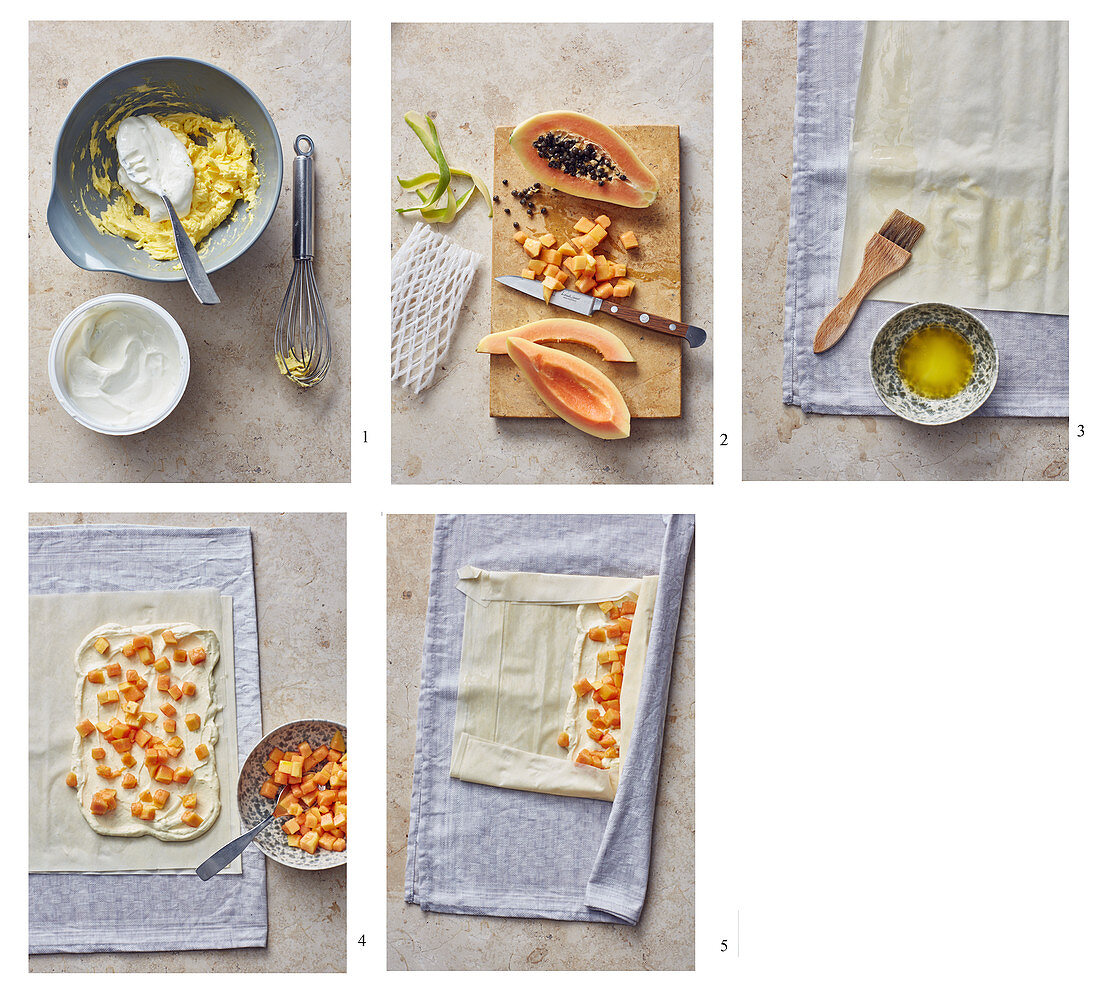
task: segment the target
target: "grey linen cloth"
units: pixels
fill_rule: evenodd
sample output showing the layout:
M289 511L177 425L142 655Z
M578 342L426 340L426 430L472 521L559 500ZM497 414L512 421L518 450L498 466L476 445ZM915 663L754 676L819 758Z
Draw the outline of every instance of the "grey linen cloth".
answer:
M837 286L847 200L847 175L849 144L862 59L864 23L858 22L799 22L794 147L785 307L783 401L815 413L888 415L870 380L868 359L871 342L880 326L904 304L865 300L840 343L818 356L811 348L818 325L838 301ZM1068 316L973 310L993 335L1000 353L999 379L991 397L975 414L993 416L1068 416Z
M613 515L437 516L420 694L406 871L406 901L437 912L636 924L640 916L647 888L654 811L669 683L686 564L694 533L694 515ZM456 587L458 569L468 563L484 569L633 577L660 574L643 686L626 766L614 802L491 787L449 777L466 598Z
M108 875L65 873L34 873L29 876L29 953L152 951L266 946L267 934L266 875L263 853L253 845L244 850L241 875L219 875L204 883L195 875ZM234 638L239 768L250 750L261 738L258 643L251 535L247 527L195 528L106 525L31 528L29 535L29 592L35 594L148 589L151 584L171 583L173 589L214 588L233 598Z

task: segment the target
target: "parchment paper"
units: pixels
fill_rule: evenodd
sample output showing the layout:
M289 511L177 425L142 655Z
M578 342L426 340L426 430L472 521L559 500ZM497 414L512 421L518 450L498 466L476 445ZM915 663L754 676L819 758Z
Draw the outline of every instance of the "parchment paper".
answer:
M217 590L147 591L35 595L29 596L30 646L30 849L30 872L189 872L241 831L236 796L237 734L233 653L232 598L219 596ZM63 780L70 769L74 730L74 653L87 632L104 623L142 624L156 621L188 621L215 630L221 641L221 657L215 669L215 688L223 708L218 714L219 738L214 754L221 790L221 811L215 825L193 841L166 843L151 837L105 837L92 830L84 820L73 792ZM223 873L241 874L240 858Z
M467 595L459 689L450 776L477 783L559 795L614 800L622 766L628 762L631 725L627 717L635 712L645 663L651 612L656 592L656 577L624 578L487 571L467 566L460 570L458 588ZM605 770L573 763L577 741L588 725L583 713L592 703L578 700L573 683L596 674L596 653L606 645L589 640L587 629L608 622L597 603L618 600L628 593L638 597L635 621L641 630L630 634L621 702L620 763ZM567 750L558 746L557 738L566 726L573 741Z
M927 226L906 267L874 288L871 299L904 302L939 301L966 307L1061 315L1068 314L1068 25L1064 22L871 22L867 23L849 160L847 209L837 294L844 295L856 279L867 242L896 207Z

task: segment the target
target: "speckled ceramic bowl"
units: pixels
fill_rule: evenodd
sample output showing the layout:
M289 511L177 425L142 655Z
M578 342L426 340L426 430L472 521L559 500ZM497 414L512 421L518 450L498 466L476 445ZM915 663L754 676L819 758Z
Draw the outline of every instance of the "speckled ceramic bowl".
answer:
M52 190L47 210L47 223L59 247L77 265L86 270L109 271L151 281L186 281L178 260L157 261L127 239L98 231L92 221L109 203L92 185L93 169L116 178L119 164L114 144L103 137L108 122L128 114L194 111L216 119L230 117L253 145L261 180L251 213L238 204L227 219L197 247L205 269L210 274L238 258L257 241L273 217L282 187L283 159L280 140L273 120L256 94L237 78L212 64L181 57L155 57L130 63L113 70L90 87L75 103L60 129L54 150ZM93 154L92 137L97 138L98 154Z
M260 795L260 788L269 778L263 766L272 747L283 749L296 749L303 741L315 748L319 745L328 745L335 731L340 731L347 742L347 731L345 725L325 720L304 720L288 723L267 734L249 754L239 776L237 794L243 833L272 813L274 803ZM272 823L255 838L254 842L270 860L301 870L322 870L345 864L347 860L347 851L321 851L311 854L288 845L280 824L277 820Z
M996 384L998 373L998 354L996 346L987 328L975 316L960 308L942 303L923 303L906 307L890 318L877 333L870 350L870 373L875 390L887 408L900 417L921 425L939 425L952 423L970 415L986 401ZM941 324L955 330L969 342L974 352L974 369L970 380L962 391L950 398L932 399L918 396L903 381L896 366L900 346L912 332L932 324Z

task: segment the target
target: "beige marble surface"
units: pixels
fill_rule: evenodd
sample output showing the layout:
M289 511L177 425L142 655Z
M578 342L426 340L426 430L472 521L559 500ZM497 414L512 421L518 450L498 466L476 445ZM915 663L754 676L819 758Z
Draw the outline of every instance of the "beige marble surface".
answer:
M307 481L348 481L350 469L350 148L350 26L345 22L193 22L173 25L167 46L165 26L152 22L53 21L30 24L29 245L29 473L31 481ZM69 261L54 241L46 223L54 143L65 116L84 90L112 69L136 59L165 54L165 50L216 64L248 84L264 103L279 129L284 159L283 191L274 217L259 241L244 256L211 277L222 304L202 308L186 283L159 284L103 272L85 272ZM57 325L81 302L107 292L131 292L157 301L178 320L188 339L191 356L190 383L177 409L157 428L133 437L105 437L83 428L66 414L52 394L46 370L47 349ZM316 271L333 341L333 366L323 383L309 390L298 389L277 372L271 345L273 327L292 272L290 188L294 138L303 131L316 142Z
M487 360L473 351L478 340L489 332L490 222L481 203L473 203L444 231L459 244L484 256L460 316L444 369L433 386L417 397L392 384L392 483L710 483L713 479L712 346L713 74L712 26L652 24L536 24L474 25L396 24L392 26L391 136L394 174L406 177L431 169L427 154L402 118L410 110L433 113L447 157L491 179L494 126L515 124L539 112L560 107L581 111L609 123L680 124L681 133L682 270L684 318L708 329L712 338L704 347L684 352L682 418L633 423L630 439L610 443L590 437L557 420L490 419ZM414 225L413 214L393 216L391 246L395 252ZM391 186L395 206L401 193L395 177ZM560 81L547 91L542 80Z
M745 22L743 26L743 357L743 478L753 480L1065 480L1068 475L1068 425L1065 419L976 418L938 429L920 427L893 417L865 417L804 414L799 408L782 405L783 330L796 66L796 27L794 22Z
M695 915L694 718L695 561L689 560L673 667L654 827L648 896L640 923L634 929L628 926L428 913L404 902L404 881L421 658L429 589L433 519L431 515L392 515L388 517L387 612L388 629L387 704L387 965L389 970L682 970L694 968Z
M285 722L311 716L347 722L346 687L346 521L343 514L160 514L30 513L29 524L117 523L207 527L233 525L251 526L258 616L262 720L265 732ZM127 973L209 972L343 972L346 968L346 866L317 872L298 871L267 862L268 947L155 953L108 953L29 956L30 972L104 972Z

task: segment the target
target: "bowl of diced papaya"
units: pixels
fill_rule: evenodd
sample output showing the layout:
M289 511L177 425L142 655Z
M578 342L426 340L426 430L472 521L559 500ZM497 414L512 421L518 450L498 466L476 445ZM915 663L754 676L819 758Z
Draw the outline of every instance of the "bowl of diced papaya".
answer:
M322 870L347 863L347 769L346 726L328 720L308 719L288 723L266 734L248 755L238 780L238 802L243 830L251 829L274 811L277 817L254 841L269 859L299 870Z

